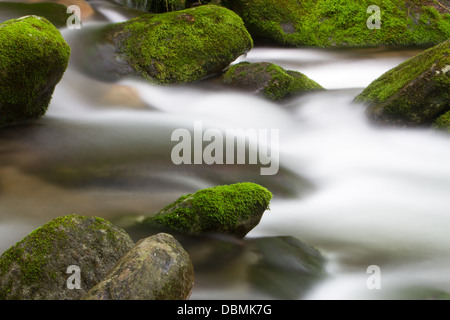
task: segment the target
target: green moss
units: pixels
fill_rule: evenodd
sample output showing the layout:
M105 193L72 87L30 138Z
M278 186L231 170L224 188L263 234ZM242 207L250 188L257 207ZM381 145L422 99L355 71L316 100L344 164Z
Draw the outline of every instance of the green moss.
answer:
M433 124L433 128L440 130L447 131L449 134L450 132L450 111L447 112L435 120Z
M199 233L207 232L212 230L228 232L227 231L234 228L240 222L251 218L257 212L263 212L268 209L272 194L265 188L256 184L250 183L240 183L232 185L220 186L199 190L195 194L182 196L175 202L162 210L154 217L149 219L148 222L155 222L165 226L182 232Z
M390 70L374 81L354 100L358 102L364 102L369 105L369 109L373 116L389 122L405 124L413 124L417 125L428 124L444 112L450 109L450 73L448 69L450 62L450 39L425 51Z
M401 46L406 45L434 45L450 37L449 21L448 14L438 12L437 8L443 10L439 5L435 4L428 6L429 1L406 1L386 0L382 1L364 0L359 1L339 0L309 0L305 1L291 0L227 0L223 3L241 16L253 37L277 42L281 44L293 46L323 47L342 46L366 46L389 45ZM366 22L372 13L367 13L367 8L372 5L378 5L381 11L381 29L369 29Z
M117 46L125 55L132 68L148 80L163 84L172 83L182 83L196 81L219 72L238 57L252 48L253 43L240 17L227 9L216 6L209 5L185 10L155 15L145 15L115 26L112 32Z
M21 278L24 284L29 285L40 280L43 275L41 270L51 258L51 253L56 243L64 243L60 241L66 238L65 233L61 232L61 225L65 228L74 227L73 216L65 216L53 220L32 232L25 238L4 252L0 258L0 277L5 275L6 272L11 269L11 264L16 264L19 268L21 274ZM5 299L6 294L11 288L1 288L0 293L0 299ZM14 285L12 282L10 285ZM62 248L57 248L61 250Z
M254 63L242 62L235 65L231 66L223 76L222 81L226 84L241 88L254 91L263 95L267 98L276 101L282 100L287 97L313 90L319 90L324 88L300 72L286 70L274 64L265 62L259 63Z
M59 31L47 20L41 17L30 16L24 18L14 19L0 24L0 125L20 122L41 117L45 114L55 86L59 81L67 67L70 54L70 48L64 40Z
M114 231L107 227L110 224L101 218L94 217L90 218L77 215L69 215L60 217L54 219L33 231L26 237L4 252L0 257L0 278L8 272L12 270L12 266L16 266L15 268L20 274L21 283L31 287L34 283L39 283L45 279L55 279L60 270L47 270L45 268L49 261L55 257L54 253L62 251L69 240L67 235L69 230L77 232L87 232L90 230L99 230L106 231L105 237L113 239L114 235ZM9 283L7 287L0 288L0 299L13 298L8 295L15 283ZM87 223L89 227L80 231L80 224ZM104 232L98 233L103 234Z

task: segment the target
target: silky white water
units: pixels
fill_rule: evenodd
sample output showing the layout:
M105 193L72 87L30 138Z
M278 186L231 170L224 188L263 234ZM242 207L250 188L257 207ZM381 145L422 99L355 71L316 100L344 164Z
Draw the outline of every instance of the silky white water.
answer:
M328 90L302 96L277 104L252 95L208 83L195 85L160 87L136 80L124 79L115 83L101 82L81 73L72 63L57 88L46 116L34 124L1 130L0 195L0 252L5 250L38 226L57 216L74 213L99 216L121 222L129 216L152 214L181 195L214 185L252 180L274 189L274 198L260 223L247 237L292 235L316 247L326 256L328 276L308 293L305 299L398 299L415 297L426 298L442 292L450 292L450 200L450 136L431 130L378 128L367 120L364 106L352 103L353 98L374 79L420 51L369 49L339 51L264 47L256 48L237 61L270 61L288 69L301 71ZM278 129L280 133L279 150L280 167L285 170L274 176L258 176L259 168L216 166L173 165L169 154L174 145L170 135L177 127L192 130L196 121L201 121L204 128L231 129ZM266 296L248 289L245 283L227 288L196 286L191 299L261 298ZM367 268L372 265L380 266L381 289L369 289ZM116 22L124 18L106 6L101 12ZM77 37L76 30L62 30L68 42Z

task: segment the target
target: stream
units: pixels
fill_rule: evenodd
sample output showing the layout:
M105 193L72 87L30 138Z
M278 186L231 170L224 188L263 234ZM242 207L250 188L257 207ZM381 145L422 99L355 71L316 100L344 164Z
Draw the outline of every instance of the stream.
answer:
M88 216L99 216L126 228L133 217L153 214L182 195L217 185L248 181L265 185L275 196L260 223L247 237L293 236L317 248L327 259L327 276L304 295L301 299L377 299L440 298L450 293L450 169L450 136L432 130L378 127L367 121L364 106L352 103L353 98L381 74L422 51L418 49L389 49L381 48L328 50L296 48L257 47L236 61L273 62L287 69L300 71L327 89L275 103L253 95L217 85L213 80L182 86L157 86L133 79L105 82L90 76L78 68L72 55L70 65L56 89L46 116L34 123L0 129L0 252L4 251L39 226L58 216L75 213ZM279 129L279 172L275 175L260 175L260 165L175 165L171 160L171 151L175 144L171 139L172 132L180 127L191 131L199 120L204 129ZM212 284L225 282L237 273L229 271L200 274L190 299L253 299L278 297L250 289L244 279L237 284L222 286ZM78 46L77 38L92 27L130 19L129 12L108 1L91 1L97 15L79 30L60 29L69 44ZM371 289L366 285L371 274L366 270L375 264L381 272L379 288ZM85 48L76 47L75 54L82 54ZM237 261L232 266L237 270L243 266Z

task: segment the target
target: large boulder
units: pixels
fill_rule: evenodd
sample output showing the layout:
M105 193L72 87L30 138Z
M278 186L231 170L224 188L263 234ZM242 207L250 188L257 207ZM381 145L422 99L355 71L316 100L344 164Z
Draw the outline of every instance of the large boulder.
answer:
M47 223L4 252L0 258L0 299L29 300L68 300L79 299L90 289L102 280L119 259L133 247L134 243L128 234L121 229L100 218L71 215L57 218ZM79 288L68 286L68 282L76 284L70 280L71 274L75 275L76 269L70 266L79 267Z
M358 102L365 102L368 106L368 114L370 118L378 123L402 126L428 126L439 117L450 110L450 39L421 53L390 70L374 81L354 100Z
M264 212L268 209L272 194L265 188L259 185L252 183L238 183L236 184L213 187L200 190L195 193L182 196L178 200L164 208L154 216L148 218L143 221L144 225L155 226L159 226L184 233L196 235L210 233L217 233L231 235L242 238L252 229L258 224Z
M271 100L277 101L285 98L315 90L323 90L323 87L300 72L290 70L286 70L281 67L271 63L265 62L256 63L242 62L230 67L225 74L221 77L221 81L226 84L238 88L250 91L263 96Z
M269 41L284 45L295 46L324 47L344 46L413 45L436 44L450 37L450 16L447 9L438 3L425 0L416 1L412 0L402 1L388 0L379 5L380 15L375 17L377 11L373 11L368 7L378 4L371 0L352 1L308 0L303 1L293 0L222 0L223 4L240 15L243 19L247 28L255 40ZM378 17L381 24L379 29L371 27L372 21L376 21Z
M94 52L81 55L83 60L79 65L87 65L83 69L102 79L117 79L126 76L142 78L157 84L175 84L193 82L218 74L237 58L252 48L253 42L240 17L228 9L212 5L208 5L184 10L158 14L147 14L125 22L111 25L89 34L82 41L90 42L79 47L98 47Z
M168 234L160 233L145 239L141 240L122 258L117 263L110 271L104 280L91 289L83 299L88 300L181 300L189 298L194 282L194 272L192 263L188 254L174 237Z
M28 16L0 23L0 126L18 123L29 120L36 119L44 115L50 102L55 87L62 77L67 67L70 54L70 48L56 28L45 18L36 16Z

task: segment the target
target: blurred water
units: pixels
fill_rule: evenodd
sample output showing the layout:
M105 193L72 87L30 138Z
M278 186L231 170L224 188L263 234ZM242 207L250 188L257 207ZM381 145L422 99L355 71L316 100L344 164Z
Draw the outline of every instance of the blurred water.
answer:
M260 98L222 87L210 82L194 85L161 87L135 80L123 79L114 83L101 82L83 74L72 63L56 89L47 115L37 123L0 130L0 252L5 250L36 227L57 216L74 213L100 216L120 223L127 217L154 213L183 194L210 186L251 180L269 187L276 195L259 225L248 237L292 235L322 250L328 259L328 277L311 291L307 299L362 299L431 297L450 290L449 268L450 234L447 227L450 223L450 169L450 137L430 130L380 128L368 123L363 106L352 103L353 98L367 85L381 74L420 51L414 50L387 50L381 49L331 50L256 48L236 61L268 61L302 72L325 87L327 91L305 95L277 104ZM231 129L280 129L280 173L275 176L259 176L259 166L175 166L171 161L171 134L177 127L192 130L195 121L201 121L204 128ZM264 294L250 290L243 279L238 285L225 288L197 285L191 298L261 298ZM107 1L98 1L95 7L107 21L121 22L129 16ZM369 276L365 270L371 265L381 266L381 290L368 290L366 283ZM61 30L70 44L77 36L76 30ZM234 272L223 276L235 277Z

